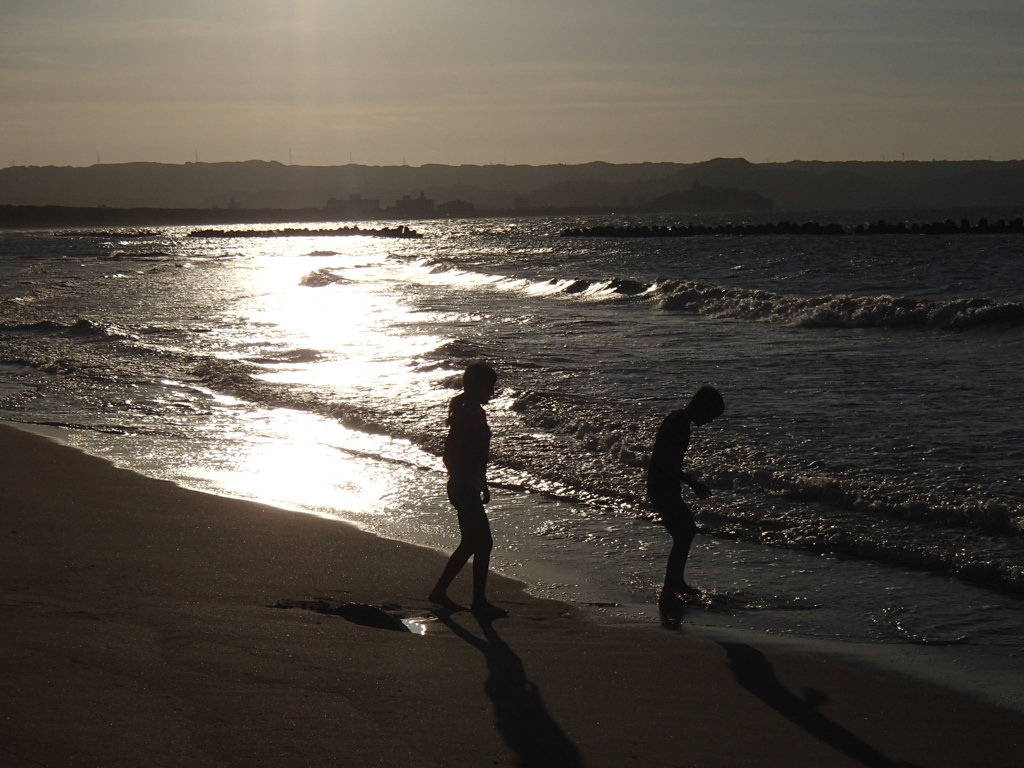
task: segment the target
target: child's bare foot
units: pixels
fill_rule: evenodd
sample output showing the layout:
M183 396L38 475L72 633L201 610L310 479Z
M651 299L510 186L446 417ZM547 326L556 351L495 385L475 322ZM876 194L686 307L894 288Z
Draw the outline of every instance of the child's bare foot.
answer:
M690 597L695 597L700 595L701 593L700 589L692 586L685 582L683 582L680 588L676 592L677 595L684 599Z
M675 629L679 627L681 623L684 606L683 601L675 594L666 594L662 593L658 603L661 622L662 626L669 628Z
M431 602L435 604L450 608L454 608L461 607L455 601L448 597L445 591L440 591L436 589L429 594L428 599Z
M679 593L662 591L659 597L658 605L660 611L672 610L681 607L683 602Z
M485 600L483 601L474 601L471 605L471 612L476 616L483 618L489 618L491 619L508 617L508 612Z

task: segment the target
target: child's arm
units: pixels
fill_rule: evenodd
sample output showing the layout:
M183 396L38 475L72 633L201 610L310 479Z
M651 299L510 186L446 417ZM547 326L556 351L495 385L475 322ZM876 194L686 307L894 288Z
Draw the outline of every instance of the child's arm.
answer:
M469 480L471 487L480 494L483 503L488 504L490 500L490 492L487 484L486 471L481 471L470 476Z
M693 491L698 498L702 499L706 499L710 497L711 493L710 489L702 482L696 478L693 474L683 471L680 472L681 478Z

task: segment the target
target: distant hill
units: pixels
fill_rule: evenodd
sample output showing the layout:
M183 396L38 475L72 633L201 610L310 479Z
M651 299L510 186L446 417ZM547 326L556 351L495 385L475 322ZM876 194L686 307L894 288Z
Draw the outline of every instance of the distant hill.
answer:
M695 180L690 190L670 192L655 199L642 207L647 212L707 212L730 211L759 211L770 210L773 206L772 200L756 192L729 188L714 187L702 184Z
M1024 161L904 162L799 162L755 164L742 159L720 158L695 164L658 163L521 166L288 166L275 162L157 164L135 163L81 167L11 167L0 169L0 205L63 206L129 208L255 208L295 209L322 208L331 197L343 201L353 194L390 206L404 195L425 196L440 203L457 200L471 202L480 213L493 210L541 212L548 209L650 210L656 199L682 201L698 186L747 193L772 201L774 211L841 210L884 208L963 208L1024 206ZM736 206L738 198L725 196L717 205ZM751 209L748 202L725 210Z

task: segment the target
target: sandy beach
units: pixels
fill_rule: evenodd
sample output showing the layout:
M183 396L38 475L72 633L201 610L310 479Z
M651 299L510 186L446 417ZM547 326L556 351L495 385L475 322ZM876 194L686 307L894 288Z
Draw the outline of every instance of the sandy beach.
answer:
M609 626L570 606L531 598L516 582L495 576L491 597L511 618L480 624L468 611L434 616L425 596L444 562L444 554L379 538L335 521L190 491L122 470L43 437L0 424L3 482L0 491L0 677L0 766L629 766L1019 766L1024 718L954 693L830 660L742 643L717 643L655 628ZM451 590L455 599L468 600L468 573ZM425 634L405 631L400 619L421 619Z

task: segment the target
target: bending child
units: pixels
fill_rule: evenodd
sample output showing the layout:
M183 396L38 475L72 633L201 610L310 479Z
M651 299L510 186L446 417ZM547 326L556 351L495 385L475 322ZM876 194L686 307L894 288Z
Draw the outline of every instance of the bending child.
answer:
M457 512L461 539L429 596L432 602L448 606L457 605L447 596L447 589L469 559L473 558L473 595L471 611L494 618L507 615L505 611L490 603L486 597L486 584L493 541L488 518L484 507L490 500L486 477L491 432L482 406L489 402L494 393L497 375L491 367L482 363L474 363L467 367L463 376L464 391L449 402L448 431L442 459L448 471L447 496Z
M719 392L711 386L703 386L683 409L674 411L665 418L659 429L652 453L647 480L648 496L674 541L668 560L664 585L659 598L659 608L666 623L677 623L682 610L683 596L696 594L697 590L687 584L684 578L684 572L690 548L697 530L691 510L682 498L681 481L686 483L701 500L711 496L708 487L691 474L682 470L690 439L691 425L703 426L724 413L724 401Z

